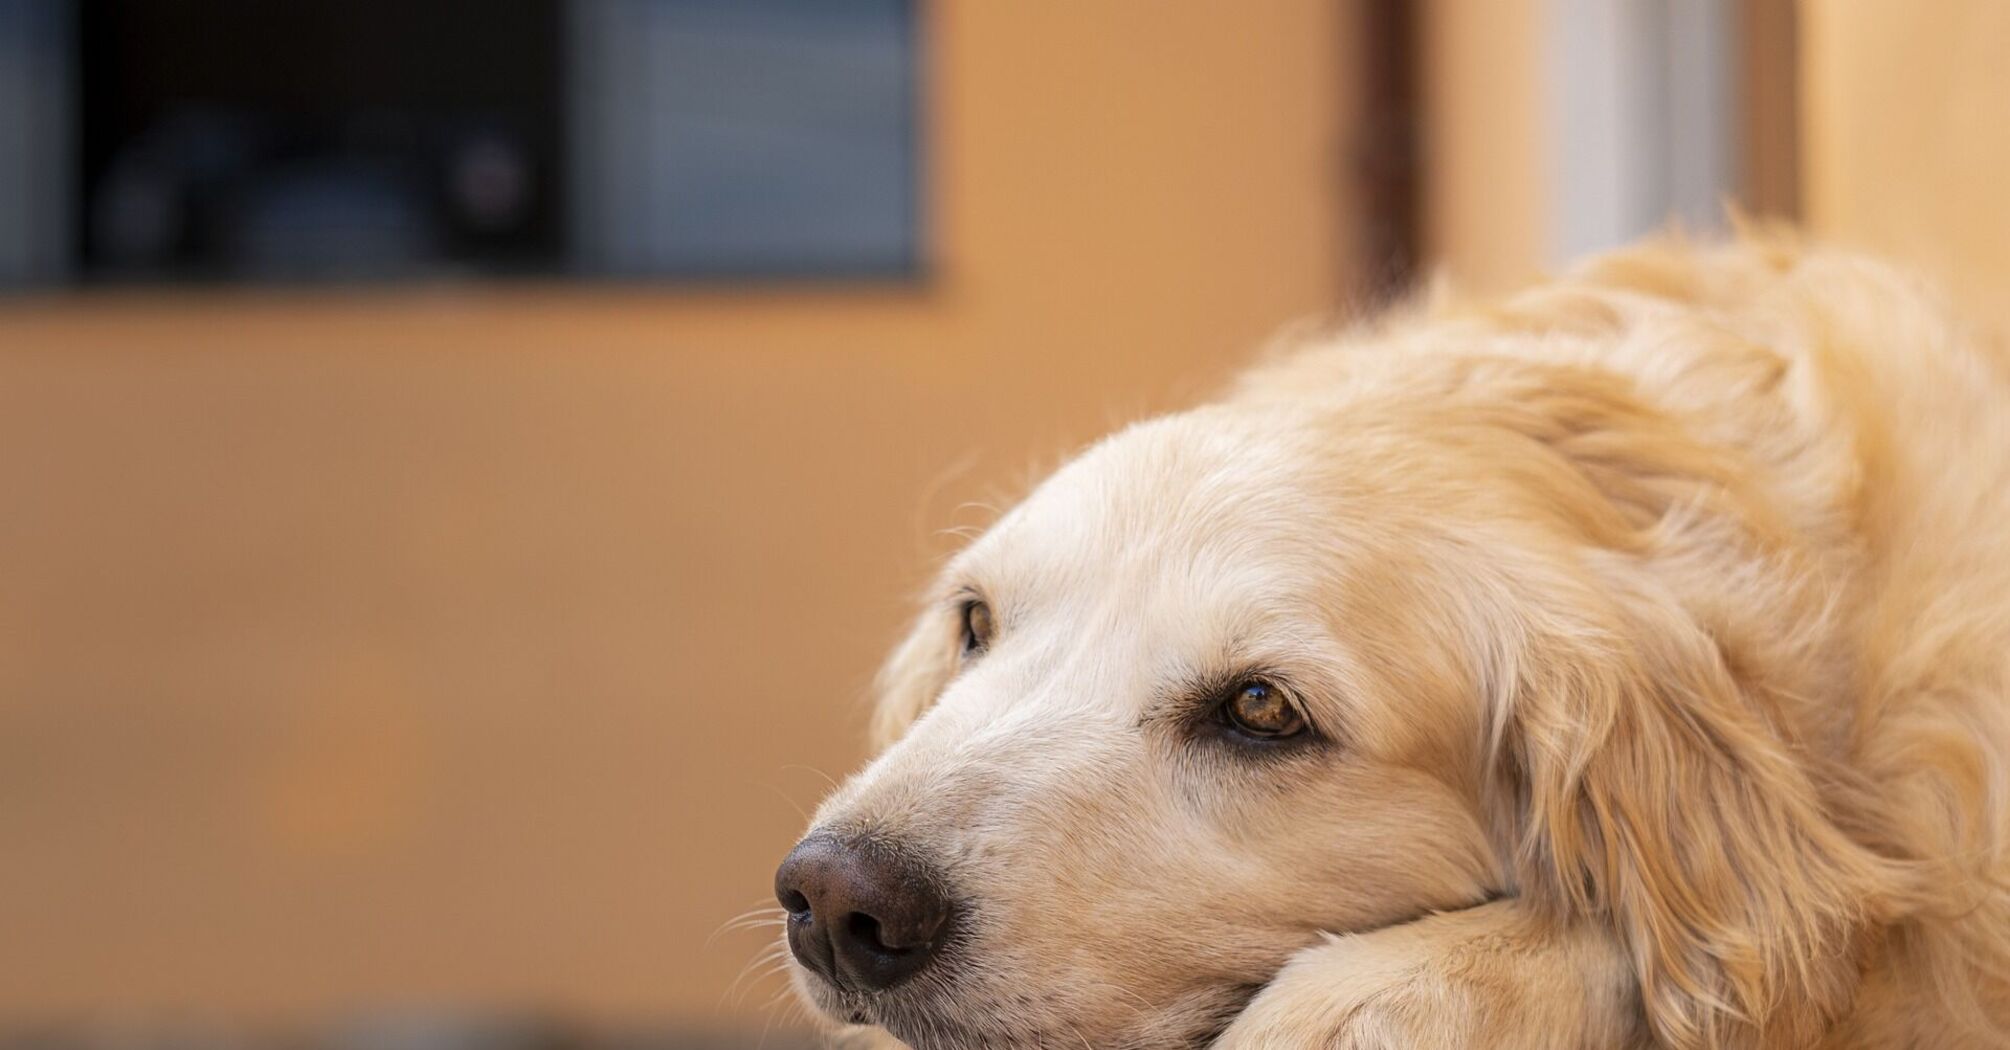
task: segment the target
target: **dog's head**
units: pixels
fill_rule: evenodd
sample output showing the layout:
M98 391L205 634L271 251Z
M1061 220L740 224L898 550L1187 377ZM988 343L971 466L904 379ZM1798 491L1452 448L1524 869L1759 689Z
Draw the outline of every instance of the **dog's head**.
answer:
M877 726L887 750L829 799L777 877L801 993L832 1019L881 1026L914 1047L1203 1046L1292 955L1329 932L1365 931L1504 895L1526 896L1563 921L1599 921L1629 946L1652 1023L1672 1043L1705 1045L1798 1001L1818 1016L1846 992L1819 955L1841 951L1870 865L1827 822L1769 707L1774 691L1807 686L1754 668L1810 663L1795 630L1761 637L1755 625L1817 599L1750 577L1699 619L1683 592L1740 559L1793 561L1759 512L1737 506L1738 478L1622 397L1551 378L1465 403L1447 393L1338 407L1251 398L1130 428L1063 468L954 560L884 674Z

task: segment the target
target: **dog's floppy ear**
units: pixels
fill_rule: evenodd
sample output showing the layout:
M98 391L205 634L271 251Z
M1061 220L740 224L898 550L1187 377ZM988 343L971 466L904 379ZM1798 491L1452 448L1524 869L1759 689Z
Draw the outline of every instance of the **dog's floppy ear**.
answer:
M1848 1005L1857 975L1857 940L1893 880L1888 869L1832 823L1810 773L1742 688L1712 640L1681 612L1636 594L1619 622L1547 638L1519 661L1502 728L1500 758L1523 820L1517 862L1522 891L1569 913L1612 923L1632 954L1649 1020L1663 1043L1683 1048L1808 1044Z
M1514 864L1522 895L1563 915L1591 918L1614 928L1633 958L1645 1010L1660 1041L1677 1049L1809 1045L1848 1006L1857 982L1860 940L1900 892L1901 870L1851 838L1834 820L1835 774L1797 740L1782 714L1790 698L1756 667L1782 654L1727 648L1728 624L1705 623L1675 589L1708 577L1719 596L1741 579L1784 590L1725 532L1682 535L1692 529L1751 530L1724 522L1727 479L1696 474L1692 445L1603 396L1532 405L1516 429L1539 440L1540 456L1558 475L1548 501L1583 500L1567 555L1518 570L1518 594L1499 605L1501 643L1489 668L1496 781L1514 821ZM1806 628L1783 618L1770 628L1783 636Z
M875 706L870 725L870 742L875 753L889 747L924 712L955 674L958 656L956 625L936 610L924 611L878 672L875 684Z

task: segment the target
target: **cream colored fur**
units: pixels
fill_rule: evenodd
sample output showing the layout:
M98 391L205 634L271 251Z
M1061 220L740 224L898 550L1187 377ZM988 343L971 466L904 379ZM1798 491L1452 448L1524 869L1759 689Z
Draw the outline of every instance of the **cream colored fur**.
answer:
M886 1026L917 1047L1379 1047L1966 1048L2010 1045L2010 373L1913 281L1878 264L1773 238L1717 247L1658 242L1592 261L1569 276L1490 308L1422 307L1263 363L1218 403L1123 430L1062 469L948 565L926 611L886 668L876 729L887 750L823 805L820 827L889 837L938 864L967 905L954 949L910 984L868 1002L797 977L806 996L830 1014ZM1288 683L1324 742L1257 756L1193 732L1195 690L1255 669ZM981 657L960 657L956 603L969 593L992 604L999 636Z

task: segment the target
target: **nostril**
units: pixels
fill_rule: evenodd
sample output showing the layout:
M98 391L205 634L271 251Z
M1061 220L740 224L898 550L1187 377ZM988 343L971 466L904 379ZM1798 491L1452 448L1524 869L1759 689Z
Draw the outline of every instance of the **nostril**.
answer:
M807 897L799 891L793 890L785 890L779 896L779 901L787 912L793 917L809 918L811 911L811 906Z
M904 950L887 946L881 933L881 925L877 919L863 912L852 912L846 919L846 930L853 939L874 951L885 954L894 954Z

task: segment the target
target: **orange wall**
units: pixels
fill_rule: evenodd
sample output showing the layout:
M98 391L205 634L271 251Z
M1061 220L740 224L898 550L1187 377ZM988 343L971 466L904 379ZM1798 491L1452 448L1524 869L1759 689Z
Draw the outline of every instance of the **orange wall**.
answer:
M825 784L860 761L861 689L942 538L937 529L983 521L962 499L1016 484L1032 466L1116 421L1202 393L1276 326L1336 303L1348 277L1336 190L1346 117L1341 15L1321 0L966 3L933 6L932 148L938 275L922 288L675 291L541 287L365 292L118 294L0 303L0 815L0 1021L81 1012L289 1021L385 1003L537 1007L599 1019L679 1017L704 1022L759 1013L768 994L723 995L762 936L706 936L768 895L771 869Z
M1538 278L1549 265L1548 231L1551 219L1546 152L1551 135L1545 98L1546 20L1551 16L1550 0L1424 0L1420 7L1422 173L1424 262L1462 293L1481 294L1516 288Z
M1913 262L1945 282L1971 316L2002 329L2010 320L2010 124L2010 66L2003 61L2010 42L2010 6L1997 0L1939 0L1928 11L1912 4L1807 0L1802 7L1806 201L1810 225L1830 237Z

